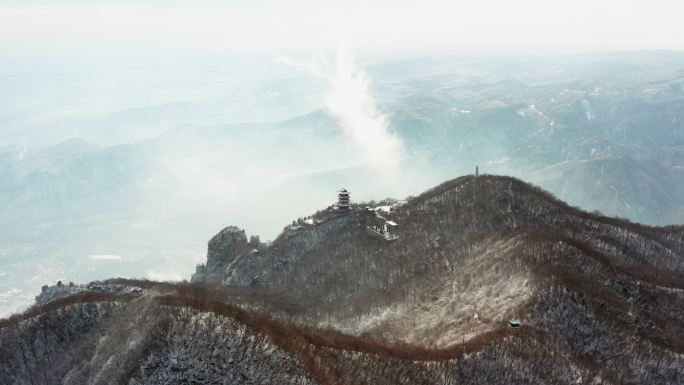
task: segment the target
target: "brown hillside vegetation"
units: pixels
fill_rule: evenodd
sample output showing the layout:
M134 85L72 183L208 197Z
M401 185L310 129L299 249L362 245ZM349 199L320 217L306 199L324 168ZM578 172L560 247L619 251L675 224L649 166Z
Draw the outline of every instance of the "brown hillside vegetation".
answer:
M506 176L459 177L426 192L396 210L389 218L398 223L399 239L389 242L364 232L368 214L360 204L345 214L327 210L316 213L310 222L289 226L269 245L250 240L239 228L229 227L210 241L207 265L199 267L191 285L117 279L102 283L142 288L134 293L116 295L86 291L57 299L0 322L0 384L102 383L139 384L287 384L684 384L684 227L657 228L591 214L572 208L540 189ZM520 327L510 327L510 320L519 321Z

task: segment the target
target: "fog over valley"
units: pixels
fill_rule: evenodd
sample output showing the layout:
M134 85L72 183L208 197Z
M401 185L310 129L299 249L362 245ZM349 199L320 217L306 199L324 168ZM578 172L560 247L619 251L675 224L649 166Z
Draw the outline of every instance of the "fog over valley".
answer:
M684 28L680 28L684 5L680 0L535 0L425 1L218 0L0 0L0 385L168 385L172 384L421 385L574 385L684 385Z
M41 285L59 280L80 282L113 276L185 280L203 257L206 238L227 223L236 223L265 240L274 239L285 224L334 203L339 187L347 187L357 203L383 197L405 198L443 180L474 172L476 164L483 173L516 175L544 187L571 204L644 223L661 225L681 223L684 216L684 138L682 134L684 94L684 55L670 52L645 52L559 56L470 57L419 58L361 66L350 47L339 47L322 56L300 59L271 57L275 75L228 81L232 66L213 64L214 71L176 69L183 76L173 77L175 66L149 86L149 71L122 73L93 65L88 76L61 67L59 77L48 77L37 68L4 68L4 93L2 142L0 153L1 298L3 315L29 304ZM64 94L47 98L43 90Z

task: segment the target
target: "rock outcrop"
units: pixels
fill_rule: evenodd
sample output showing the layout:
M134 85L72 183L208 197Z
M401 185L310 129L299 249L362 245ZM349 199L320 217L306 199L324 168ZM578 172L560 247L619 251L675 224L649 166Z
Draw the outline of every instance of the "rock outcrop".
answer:
M195 273L192 278L192 282L202 282L211 284L216 283L221 283L224 279L226 274L226 270L235 260L240 258L250 251L249 245L245 231L235 226L228 226L212 238L208 243L208 249L206 265L198 265Z
M192 277L192 282L200 282L210 284L222 283L230 285L247 286L272 286L279 276L289 271L293 264L309 253L347 239L351 242L362 236L367 213L363 210L340 212L333 209L329 209L318 213L307 222L300 221L286 227L278 238L269 245L261 244L256 236L252 236L248 243L245 231L235 226L226 227L209 241L206 266L200 263Z
M98 281L94 281L86 285L75 285L71 283L68 285L64 285L59 282L55 285L51 286L45 285L42 289L40 294L35 297L35 301L37 305L44 305L58 299L80 293L97 293L120 294L139 293L143 291L143 289L139 287L128 285L113 283L107 283Z

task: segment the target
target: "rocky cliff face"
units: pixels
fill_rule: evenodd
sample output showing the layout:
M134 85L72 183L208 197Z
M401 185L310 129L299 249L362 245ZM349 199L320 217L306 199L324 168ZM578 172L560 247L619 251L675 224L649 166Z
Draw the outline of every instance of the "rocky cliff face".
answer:
M356 208L347 213L325 210L289 227L270 245L261 244L236 227L226 228L210 241L207 262L193 277L194 284L169 284L135 281L106 281L54 299L0 323L0 383L25 384L50 383L203 383L356 384L631 384L680 384L684 382L684 314L684 227L656 228L592 214L572 208L545 192L511 177L459 177L411 199L388 217L398 223L399 239L390 242L366 233L367 211ZM95 287L119 287L115 292L96 292Z
M268 246L260 243L256 237L248 242L245 231L234 226L229 226L209 240L206 265L199 265L191 281L211 284L220 283L241 286L273 286L277 277L290 270L295 263L316 250L326 248L339 242L353 242L362 237L369 214L363 210L338 211L331 208L318 213L307 221L301 221L286 227L277 239Z
M250 252L247 237L245 231L234 226L228 226L212 238L208 243L208 249L206 265L199 265L196 272L192 278L192 282L218 283L222 282L226 274L226 270L237 260Z
M353 242L363 235L363 224L364 214L360 212L339 212L332 209L321 213L308 223L302 223L287 227L281 235L268 247L261 250L255 250L244 258L231 265L226 271L222 283L230 285L264 287L274 287L278 285L278 279L296 267L303 257L321 249L326 249L340 243Z

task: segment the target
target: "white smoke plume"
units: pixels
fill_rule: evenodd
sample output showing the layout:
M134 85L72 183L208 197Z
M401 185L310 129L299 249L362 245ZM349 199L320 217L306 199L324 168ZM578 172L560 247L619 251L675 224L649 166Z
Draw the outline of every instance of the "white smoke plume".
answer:
M331 116L337 120L351 146L361 157L365 165L370 167L372 171L379 172L388 177L398 176L403 150L401 140L389 130L389 118L379 110L372 94L370 80L366 72L357 66L354 57L343 44L338 44L334 62L332 66L325 55L320 55L317 60L307 63L299 63L287 58L279 58L280 62L303 68L324 80L328 84L328 89L323 101L325 107Z

